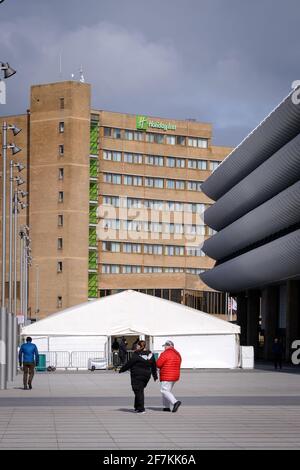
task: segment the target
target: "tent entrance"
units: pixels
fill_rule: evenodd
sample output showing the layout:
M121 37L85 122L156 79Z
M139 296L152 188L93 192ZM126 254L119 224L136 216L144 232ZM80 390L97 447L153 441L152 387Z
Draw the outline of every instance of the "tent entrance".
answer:
M108 337L108 367L121 367L121 362L119 354L119 346L123 337L127 344L127 348L126 361L128 361L132 356L134 352L137 341L142 340L146 340L146 348L149 349L151 345L150 336L140 335L133 335L135 334L130 335L126 335L112 336Z

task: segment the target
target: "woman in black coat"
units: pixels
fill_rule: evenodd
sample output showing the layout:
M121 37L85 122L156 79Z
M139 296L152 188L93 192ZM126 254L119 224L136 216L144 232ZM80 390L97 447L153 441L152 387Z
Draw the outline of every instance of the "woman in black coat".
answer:
M134 408L137 413L145 413L144 402L144 391L149 381L152 373L152 375L155 382L158 378L157 375L156 362L153 353L150 351L145 349L146 345L145 341L140 341L137 343L137 347L131 358L119 371L121 373L130 370L131 376L131 383L133 391L135 395Z

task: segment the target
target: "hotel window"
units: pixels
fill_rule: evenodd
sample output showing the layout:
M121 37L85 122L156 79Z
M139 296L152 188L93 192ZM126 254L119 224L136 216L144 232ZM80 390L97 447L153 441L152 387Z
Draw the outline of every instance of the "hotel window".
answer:
M64 145L62 144L60 145L59 146L59 155L64 155Z
M188 181L187 182L187 190L194 191L196 191L201 192L201 186L202 182Z
M127 198L127 208L142 208L142 203L143 201L139 199Z
M199 160L197 161L198 165L198 169L201 170L207 170L207 161L205 160Z
M188 168L191 169L197 169L197 160L190 160L189 158L188 163Z
M131 140L130 141L134 140L134 132L129 130L125 130L124 134L124 138L127 140Z
M143 184L143 178L140 176L134 176L133 179L133 183L132 181L133 186L142 186Z
M112 134L113 138L117 139L121 139L121 129L117 128L113 128L112 130Z
M167 165L167 167L171 167L171 168L175 167L175 158L169 157L167 157L166 167Z
M143 158L141 154L138 154L124 153L124 162L127 163L142 164L143 162Z
M160 156L156 156L146 155L145 158L145 164L149 165L162 166L164 165L164 158Z
M145 177L145 186L148 187L154 187L154 179L152 178Z
M63 271L63 265L62 261L58 261L57 266L57 273L62 273Z
M114 151L113 154L113 161L116 162L121 162L122 158L122 154L123 153L119 152Z
M176 136L176 144L179 145L185 146L186 144L186 138L183 136Z
M181 159L177 158L176 161L176 167L179 168L185 168L185 159Z
M162 267L150 266L146 267L148 266L144 267L144 272L149 273L161 273L163 272L163 268Z
M64 122L59 122L59 133L64 133Z
M106 264L102 265L102 274L119 274L120 272L120 266L118 265L104 265Z
M164 143L164 134L148 133L146 133L146 142L152 143L156 143L160 144Z
M63 238L59 237L57 240L57 248L58 250L62 250L63 248Z
M164 254L170 256L184 256L184 247L176 246L165 246L165 250Z
M165 246L164 254L168 256L174 256L175 252L174 248L176 247L172 246Z
M58 226L63 226L63 215L59 214L61 215L58 215Z
M175 181L173 180L166 180L166 188L169 189L175 189Z
M185 182L180 180L176 180L175 183L176 190L184 190L185 188Z
M129 265L123 265L122 268L122 273L125 274L130 274L141 273L142 271L142 270L141 266Z
M110 229L119 230L120 228L120 220L118 219L102 219L101 222L101 226L105 229Z
M128 253L134 253L138 254L141 253L142 249L142 248L141 244L124 243L123 246L123 252Z
M103 199L103 204L110 205L112 205L114 207L119 207L119 197L113 196L104 196Z
M188 146L192 147L203 148L208 148L208 141L207 139L195 138L189 137L188 140Z
M176 136L168 135L166 135L166 144L171 145L176 145Z
M128 153L124 153L124 158L123 156L124 163L133 163L133 154Z
M135 131L134 134L134 140L137 141L144 141L144 133L139 131Z
M126 175L124 177L124 183L122 184L127 185L132 185L132 176Z
M121 180L121 175L117 174L105 173L103 174L104 182L106 183L110 183L120 185L122 181Z
M111 137L112 133L112 129L109 127L104 127L104 137Z
M184 232L184 226L181 224L174 224L174 233L177 234L183 234Z
M164 185L164 180L160 178L155 178L154 181L154 187L156 188L163 189Z
M183 203L175 202L174 206L174 210L178 212L182 212L184 210L184 206Z
M120 243L116 242L104 241L106 242L102 242L102 250L106 252L111 252L116 253L120 252Z
M111 274L119 274L120 272L120 266L118 265L112 265L111 264L110 269Z
M198 247L186 247L187 256L190 256L201 257L205 256L204 252Z
M210 168L211 171L215 171L221 162L222 161L211 161L209 162Z
M106 160L112 160L112 153L113 152L104 150L103 153L103 159Z
M60 98L60 109L64 109L65 107L64 98Z
M122 156L121 152L113 151L114 152L108 151L104 151L103 154L103 159L106 160L111 160L115 162L121 162L121 158Z
M64 201L64 193L63 191L59 191L58 197L58 201L59 203L63 203Z
M158 223L155 222L151 223L150 224L147 231L149 231L157 233L162 233L162 223L156 222Z
M62 296L58 296L57 299L57 308L62 308Z
M64 168L59 168L58 177L59 180L63 180L64 178Z
M198 190L197 189L197 182L189 181L187 183L187 190L194 191Z
M162 255L163 253L163 246L161 245L145 245L144 248L144 253L150 255Z

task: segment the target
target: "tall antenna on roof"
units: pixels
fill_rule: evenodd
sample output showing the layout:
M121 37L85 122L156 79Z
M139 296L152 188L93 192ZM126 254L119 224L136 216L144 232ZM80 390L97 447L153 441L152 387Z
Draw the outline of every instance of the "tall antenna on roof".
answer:
M83 73L83 66L81 65L80 69L79 73L80 71L80 77L79 81L82 83L85 83L85 79Z
M62 82L62 52L60 52L59 57L59 78Z

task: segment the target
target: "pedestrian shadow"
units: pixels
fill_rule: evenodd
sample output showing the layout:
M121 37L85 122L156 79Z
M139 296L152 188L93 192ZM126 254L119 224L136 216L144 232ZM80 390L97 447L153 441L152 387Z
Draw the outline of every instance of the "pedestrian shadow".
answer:
M159 407L147 407L146 410L149 410L157 412L162 412L162 409Z
M135 411L131 409L125 408L121 408L117 410L123 412L131 413L135 414Z

